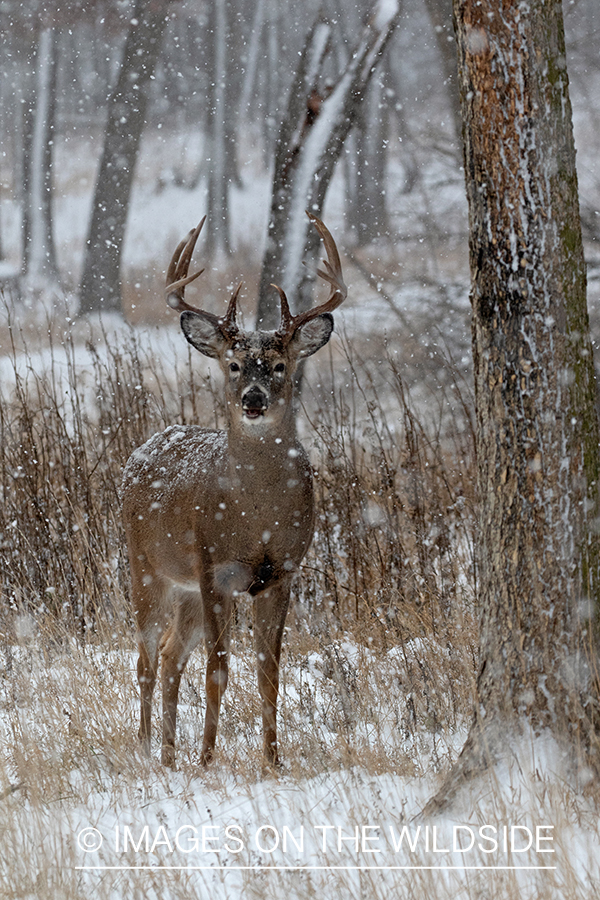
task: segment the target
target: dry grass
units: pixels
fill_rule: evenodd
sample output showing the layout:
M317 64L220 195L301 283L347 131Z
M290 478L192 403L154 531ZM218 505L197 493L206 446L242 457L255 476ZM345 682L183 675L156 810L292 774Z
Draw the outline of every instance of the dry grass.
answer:
M135 331L122 330L119 340L100 331L81 346L73 329L58 333L55 326L48 327L48 344L29 353L26 335L9 322L10 355L4 360L7 377L0 398L0 521L1 613L6 624L12 610L58 618L64 626L85 633L113 614L120 618L129 590L119 506L120 472L131 451L153 433L175 422L197 421L209 426L222 422L221 396L208 376L197 376L191 356L180 349L174 355L158 354L138 340ZM304 429L316 468L317 530L296 594L307 619L327 618L327 629L347 631L387 650L401 639L432 633L445 642L453 608L467 611L472 593L473 465L472 434L463 416L446 422L438 412L425 426L412 407L395 359L383 348L388 357L373 364L353 358L347 349L337 359L324 357L317 389L307 380Z

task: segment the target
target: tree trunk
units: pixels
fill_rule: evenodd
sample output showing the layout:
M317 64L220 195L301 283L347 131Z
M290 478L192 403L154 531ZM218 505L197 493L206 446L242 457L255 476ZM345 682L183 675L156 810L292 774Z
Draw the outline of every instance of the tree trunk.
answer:
M26 104L25 119L23 130L24 205L22 222L24 274L34 286L58 283L58 272L53 234L52 199L52 165L56 100L56 35L53 28L45 28L40 32L37 44L35 77L32 81L33 92Z
M531 0L526 7L517 0L453 0L458 44L466 176L470 223L470 255L477 426L478 484L481 508L479 553L480 659L474 722L467 743L447 783L425 811L436 812L450 801L463 779L509 751L512 736L529 727L537 734L546 729L575 748L596 752L598 727L597 638L599 577L597 523L598 425L594 402L595 386L586 301L586 280L582 246L561 0Z
M274 147L277 153L277 132L278 114L281 98L281 82L282 78L281 67L282 62L281 45L284 41L283 37L285 30L282 26L280 21L282 14L275 3L268 12L267 21L263 37L264 45L264 58L266 62L265 87L265 95L266 115L261 116L263 124L264 140L267 158L271 159Z
M456 138L459 139L462 131L462 121L458 83L456 45L452 28L452 0L425 0L425 4L434 32L440 56L440 62L444 78L444 83L447 88L453 124Z
M108 113L103 152L95 189L91 221L80 291L80 314L93 312L121 310L121 282L120 277L121 255L130 197L139 145L144 126L147 103L146 85L154 73L167 20L168 0L137 0L130 24L116 86L109 99Z
M213 11L214 69L211 80L212 88L212 99L210 117L210 153L208 179L208 205L211 217L211 226L207 234L206 253L216 263L231 252L230 230L229 191L236 170L235 147L235 104L232 94L234 75L231 63L231 34L230 21L233 15L230 3L225 0L215 0Z
M386 168L389 107L386 103L384 93L384 77L372 78L365 97L358 110L356 126L353 132L354 142L353 153L350 159L350 190L347 198L346 215L358 247L364 246L377 240L390 231L386 206Z
M258 66L261 45L265 19L265 12L266 0L256 0L256 6L248 39L246 55L245 73L241 90L238 114L238 118L243 128L253 118L250 114L251 101L257 80Z
M274 330L279 324L279 309L271 283L279 282L291 300L293 314L310 307L314 277L312 270L319 246L319 236L314 228L309 228L306 209L320 215L329 183L346 138L355 120L358 106L398 20L397 3L374 3L368 22L363 29L353 53L331 92L326 96L321 84L322 66L331 32L331 26L320 16L307 37L296 78L291 90L287 113L281 127L277 143L268 234L260 281L257 315L257 327Z

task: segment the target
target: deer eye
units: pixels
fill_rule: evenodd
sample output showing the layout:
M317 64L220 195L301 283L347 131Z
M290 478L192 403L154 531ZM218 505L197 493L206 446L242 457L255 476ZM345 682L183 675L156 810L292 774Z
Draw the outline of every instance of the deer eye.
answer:
M283 363L277 363L274 367L274 372L278 374L282 374L285 370L285 364Z
M229 372L235 374L240 372L240 365L236 362L231 362L229 365Z

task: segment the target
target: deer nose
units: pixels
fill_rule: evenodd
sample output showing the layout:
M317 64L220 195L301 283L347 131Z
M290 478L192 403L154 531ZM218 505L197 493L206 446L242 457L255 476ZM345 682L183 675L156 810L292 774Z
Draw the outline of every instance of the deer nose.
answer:
M243 392L242 397L242 407L248 417L256 417L263 413L268 408L269 402L266 392L260 387L256 385L252 385Z

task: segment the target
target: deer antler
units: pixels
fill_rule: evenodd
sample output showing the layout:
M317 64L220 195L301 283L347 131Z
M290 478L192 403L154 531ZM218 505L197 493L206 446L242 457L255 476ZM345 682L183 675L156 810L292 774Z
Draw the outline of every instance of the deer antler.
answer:
M237 300L242 285L241 281L230 299L225 317L218 317L213 314L195 307L187 303L184 298L185 287L199 277L205 270L204 268L193 274L188 276L189 267L195 246L206 219L206 214L196 228L191 231L177 246L168 267L166 278L166 302L169 307L180 312L187 310L203 315L218 325L222 332L230 336L234 335L238 330L236 322Z
M205 215L196 228L189 233L176 247L167 271L166 282L166 302L170 308L180 311L188 310L196 312L202 312L187 303L184 298L184 291L186 286L200 276L205 271L202 269L190 276L188 274L190 261L198 238L206 220Z
M293 316L290 311L286 295L281 287L273 285L280 295L281 314L281 321L278 333L284 340L286 344L290 341L297 329L318 316L335 310L345 299L347 295L347 288L343 280L341 265L338 251L334 239L322 221L307 210L307 215L317 230L324 244L328 258L322 261L324 269L317 269L316 274L329 283L331 287L329 296L325 302L316 307Z

